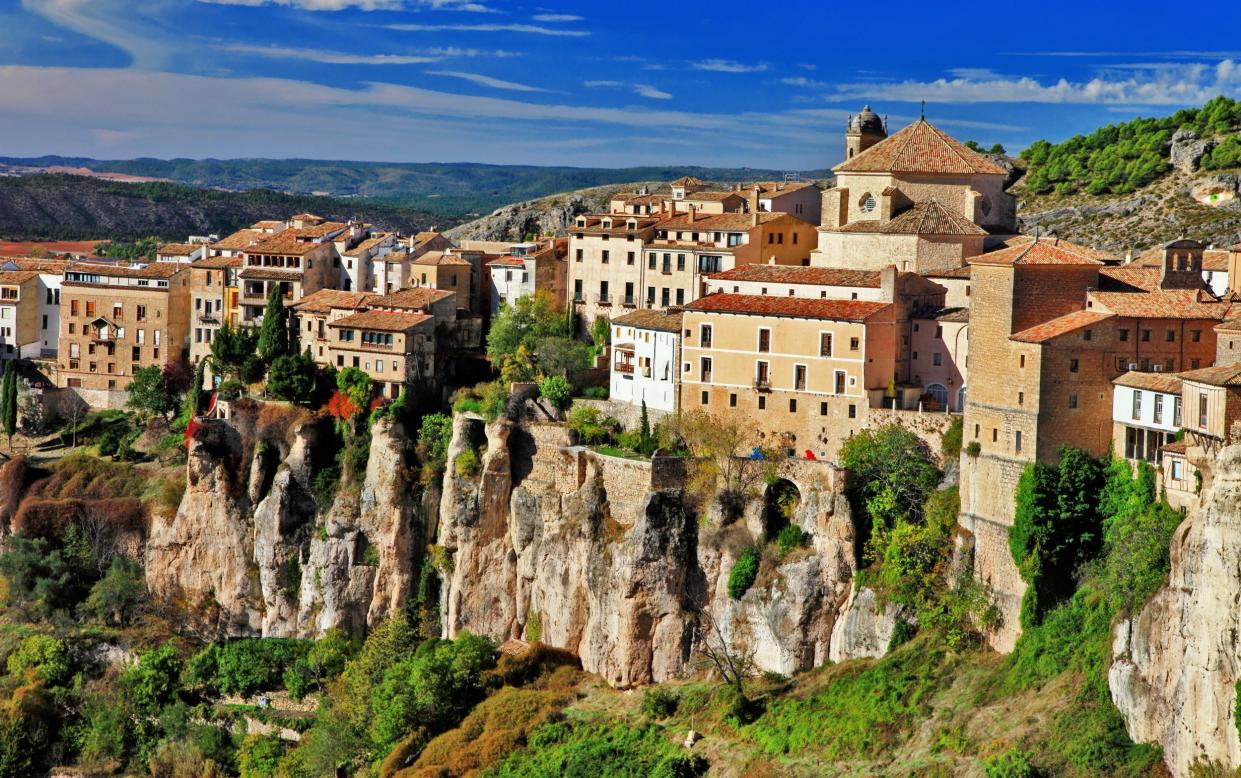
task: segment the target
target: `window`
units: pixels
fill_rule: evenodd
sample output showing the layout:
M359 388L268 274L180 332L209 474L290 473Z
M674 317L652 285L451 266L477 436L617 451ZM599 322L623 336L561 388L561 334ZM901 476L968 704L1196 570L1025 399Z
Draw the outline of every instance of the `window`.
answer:
M975 423L974 436L975 439L979 438L980 432L980 425Z
M770 329L766 328L760 328L758 331L758 341L757 350L761 353L765 353L770 351Z
M942 366L942 354L937 352L933 354L933 365L938 366Z
M87 300L85 307L86 316L91 317L95 316L95 305L94 301Z
M737 393L730 393L729 398L729 407L736 407L737 403Z
M635 252L629 251L627 254L627 259L626 264L629 266L633 266L635 263Z
M574 281L574 300L580 303L583 299L583 282L580 278Z
M140 361L141 357L141 347L137 346L133 346L131 349L131 361L135 362Z
M1023 405L1024 403L1024 392L1019 391L1018 394L1018 405Z
M661 288L661 306L666 307L670 305L670 288Z
M1083 335L1083 341L1092 341L1092 329L1085 329Z
M820 333L820 357L832 357L832 341L833 337L831 333Z
M850 340L850 351L858 351L860 347L860 339L857 337L851 337Z
M1023 354L1019 356L1019 367L1024 369L1026 361L1026 356Z
M1175 342L1175 331L1170 329L1166 331L1166 342Z
M601 264L609 264L610 258L610 252L607 250L603 250L601 253Z
M656 298L656 291L654 287L648 287L647 294L647 303L648 307L654 307Z
M712 381L712 372L713 365L712 358L706 357L702 357L700 363L700 373L702 382L709 383Z
M1191 330L1191 342L1200 342L1201 336L1201 330Z
M797 399L789 399L789 413L796 413L797 409Z
M678 288L676 291L676 305L680 306L684 304L684 289Z
M1142 392L1140 391L1134 390L1132 394L1132 419L1137 420L1141 419L1142 397Z
M1154 394L1153 409L1153 420L1155 424L1163 424L1163 418L1164 398L1162 394L1156 393Z
M112 309L112 315L113 319L119 321L123 320L123 310L124 312L123 304L119 303L114 303Z
M626 282L625 287L625 294L624 303L627 305L634 305L634 286L633 282Z
M70 301L70 314L73 316L77 316L79 312L78 299L74 299Z
M577 248L575 252L575 260L580 263L583 260L584 252L583 248Z
M702 324L700 330L700 343L701 347L706 348L712 347L713 333L712 325Z
M1182 462L1179 460L1171 460L1171 478L1178 481L1182 479Z
M1022 450L1022 431L1016 431L1015 433L1014 448L1015 452L1020 453Z
M605 280L600 282L599 303L606 303L610 302L609 286L609 282Z
M794 370L794 390L803 391L806 389L806 383L807 369L805 365L795 365Z
M1070 394L1068 398L1068 407L1071 409L1076 409L1078 406L1078 394Z
M834 393L839 395L845 393L845 389L847 373L843 370L836 370L834 373Z
M871 193L867 192L860 198L859 203L860 210L864 213L868 213L873 212L877 204L875 198Z
M701 392L701 405L709 405L709 393L706 389Z
M828 416L828 403L825 401L820 402L820 416Z
M1126 328L1121 328L1118 333L1118 337L1119 341L1124 342L1128 341L1129 334L1129 330Z
M853 419L857 418L857 408L856 404L850 404L848 408L848 418Z
M1208 417L1208 401L1206 393L1199 393L1198 424L1199 428L1206 428Z
M650 253L648 256L648 269L652 270L656 270L657 259L657 255L654 253Z
M998 428L992 428L992 443L998 442Z
M1077 373L1079 366L1079 359L1075 358L1070 359L1069 371L1072 373Z
M1147 329L1143 329L1141 332L1141 342L1149 342L1151 338L1151 330Z
M685 271L685 254L679 253L677 257L676 267L677 271Z
M136 305L136 321L146 321L147 315L146 305Z
M766 404L766 396L761 394L758 398L758 406L757 406L759 410L765 410Z

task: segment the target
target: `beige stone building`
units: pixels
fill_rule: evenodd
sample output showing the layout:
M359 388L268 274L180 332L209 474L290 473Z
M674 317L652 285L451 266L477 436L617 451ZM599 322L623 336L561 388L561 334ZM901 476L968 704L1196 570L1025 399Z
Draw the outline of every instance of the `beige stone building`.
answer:
M192 315L189 360L194 364L211 353L211 344L220 328L225 325L238 326L238 275L243 263L242 257L218 255L196 260L190 263L190 295L192 303Z
M62 290L57 380L58 386L94 390L124 390L136 370L153 365L162 368L171 362L184 358L190 330L190 267L181 263L155 263L147 265L76 263L66 268ZM94 404L103 405L112 402L106 395L96 395Z
M39 355L41 341L39 327L39 273L31 270L0 270L0 361Z
M351 367L363 370L375 381L382 396L395 399L403 386L432 388L436 374L435 355L435 319L430 314L377 310L369 310L344 315L327 322L327 350L331 362L337 369Z
M332 265L338 256L329 234L325 235L320 227L311 228L291 227L242 250L243 264L238 274L240 325L255 325L260 323L269 295L274 287L280 287L287 304L322 288L334 288L338 280L338 269ZM300 223L294 216L293 223Z

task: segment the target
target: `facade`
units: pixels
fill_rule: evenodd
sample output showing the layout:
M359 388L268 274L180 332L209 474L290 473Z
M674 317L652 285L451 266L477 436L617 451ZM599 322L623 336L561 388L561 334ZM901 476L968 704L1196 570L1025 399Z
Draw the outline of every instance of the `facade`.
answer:
M206 255L207 247L204 243L174 243L161 246L156 250L156 261L161 262L172 262L189 263Z
M1218 449L1235 441L1234 426L1241 417L1241 365L1233 364L1188 371L1181 374L1183 416L1182 423L1189 445L1202 448L1211 456Z
M435 325L433 316L420 313L370 310L353 313L335 318L327 323L327 348L330 361L337 369L352 367L365 371L377 385L382 396L395 399L404 385L425 386L435 379Z
M911 317L910 385L921 387L918 403L921 410L963 412L967 395L968 355L969 351L969 309L952 307L916 310Z
M597 316L611 317L614 305L637 306L642 287L644 247L647 241L653 238L658 217L617 214L579 215L571 229L568 251L567 286L568 299L581 318L582 327L587 329Z
M1182 382L1178 375L1154 372L1146 373L1133 371L1124 373L1113 381L1113 433L1112 449L1115 455L1124 457L1132 462L1144 461L1158 467L1162 463L1164 446L1178 438L1182 421Z
M225 323L235 327L237 323L238 283L237 276L243 261L241 257L216 256L196 260L190 263L190 293L192 308L191 334L189 355L191 363L196 364L201 359L209 355L215 335Z
M468 311L476 311L476 291L478 287L477 267L481 265L481 253L477 252L462 253L439 251L430 251L412 262L411 269L411 285L416 288L425 288L453 292L458 306Z
M567 264L552 242L514 244L506 247L505 253L487 263L490 282L488 286L490 302L489 310L494 316L501 304L512 305L520 298L542 291L558 304L563 304L567 279Z
M754 425L763 444L791 456L821 459L835 458L842 442L863 426L871 391L883 392L896 371L899 337L896 306L885 302L714 294L687 305L683 318L680 408L739 416Z
M64 260L53 260L37 258L12 258L0 261L0 271L32 271L38 273L38 287L37 294L38 304L37 315L39 348L37 353L31 347L24 356L35 357L55 357L57 353L60 327L60 312L61 292L64 270L70 263Z
M41 347L39 328L39 273L27 270L0 270L0 359L6 360L39 356Z
M340 318L368 309L368 300L376 296L370 293L325 289L309 294L289 306L293 329L297 334L297 350L302 353L308 349L316 362L324 366L333 365L335 361L329 350L331 332L328 328L328 324Z
M182 263L162 263L131 265L76 263L66 268L63 281L57 378L58 386L91 390L122 390L127 386L136 370L149 366L163 367L184 357L190 329L190 267Z
M338 258L329 234L325 235L317 228L289 228L242 250L243 264L238 274L240 325L255 325L260 324L269 294L274 287L280 287L287 304L322 288L333 288L338 279L338 269L332 265ZM346 225L330 225L342 229Z
M1197 467L1187 458L1187 442L1182 439L1164 445L1162 449L1161 470L1161 478L1162 494L1171 506L1180 510L1183 514L1197 505L1201 487L1201 476Z
M673 413L677 410L681 329L684 314L680 311L634 310L612 320L612 358L610 374L610 400L639 406L644 402L649 410Z

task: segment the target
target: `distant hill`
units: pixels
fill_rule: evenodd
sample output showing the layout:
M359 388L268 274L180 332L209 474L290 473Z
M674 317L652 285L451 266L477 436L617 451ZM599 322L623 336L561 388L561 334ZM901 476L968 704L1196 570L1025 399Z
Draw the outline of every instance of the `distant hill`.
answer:
M585 188L636 181L670 181L688 174L707 180L780 180L786 171L742 168L710 168L691 166L659 166L609 169L561 166L551 167L465 163L392 163L352 161L249 159L169 159L98 160L87 158L48 156L36 158L0 157L0 173L7 168L75 168L168 180L194 186L235 190L268 189L290 193L378 199L388 203L455 218L483 215L507 204ZM804 178L821 178L829 175L826 170L801 172Z
M70 175L0 176L0 238L16 240L47 239L106 239L129 240L154 235L170 240L183 240L187 234L227 233L262 219L283 219L294 213L309 212L340 221L355 216L384 228L412 232L436 226L447 229L460 221L437 214L369 201L291 195L264 190L229 192L164 183L122 183Z

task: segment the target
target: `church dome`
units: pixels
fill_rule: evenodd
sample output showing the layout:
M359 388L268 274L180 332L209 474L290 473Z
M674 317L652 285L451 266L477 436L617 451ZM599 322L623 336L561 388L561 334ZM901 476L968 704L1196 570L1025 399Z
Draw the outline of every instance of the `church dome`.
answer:
M851 117L848 123L848 131L854 133L863 133L886 134L883 122L879 116L872 111L869 105L866 105L860 113Z

